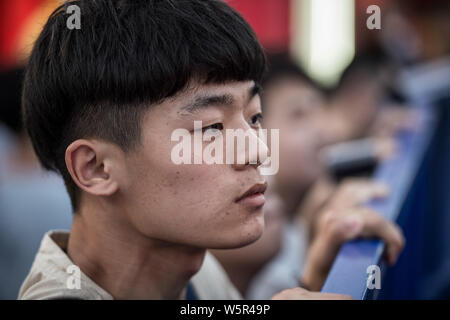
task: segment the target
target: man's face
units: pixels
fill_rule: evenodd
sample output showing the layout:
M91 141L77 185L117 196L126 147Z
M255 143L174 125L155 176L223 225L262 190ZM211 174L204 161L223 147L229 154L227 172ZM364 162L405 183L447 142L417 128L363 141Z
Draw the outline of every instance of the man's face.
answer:
M186 129L194 136L194 121L202 121L203 130L210 127L221 130L225 138L224 129L259 130L260 98L253 81L193 86L145 112L141 128L141 144L136 151L126 154L127 182L119 188L125 202L126 214L134 227L145 236L170 242L205 248L231 248L246 245L258 239L262 233L264 225L262 209L261 193L254 199L246 198L242 201L236 201L255 185L264 185L265 181L257 169L259 164L184 164L176 165L171 159L172 148L178 143L171 141L172 132L177 129ZM204 147L211 142L202 142ZM249 151L246 147L247 159ZM192 141L192 153L194 149Z
M269 129L280 128L280 169L276 177L278 182L284 185L294 187L298 190L304 188L314 181L321 172L323 168L319 159L319 151L322 146L321 129L320 122L323 115L324 98L320 92L302 81L294 78L286 78L279 80L268 88L265 88L265 104L264 127Z

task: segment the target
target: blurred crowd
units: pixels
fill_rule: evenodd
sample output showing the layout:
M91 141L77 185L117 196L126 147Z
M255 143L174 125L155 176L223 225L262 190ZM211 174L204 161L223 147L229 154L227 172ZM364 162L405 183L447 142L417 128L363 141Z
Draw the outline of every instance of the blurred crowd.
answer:
M268 299L281 290L301 284L314 291L319 291L328 273L330 262L322 260L335 256L343 243L360 235L349 218L362 211L371 211L363 205L371 200L389 197L389 188L374 181L371 177L379 164L396 154L396 133L406 130L420 130L417 112L396 82L400 71L408 67L448 56L450 52L450 7L448 2L393 1L394 5L383 7L383 29L371 34L366 30L359 37L356 55L341 75L339 83L333 87L325 87L310 77L286 50L275 52L268 50L269 68L262 85L263 127L269 129L280 129L280 169L276 176L270 177L265 208L265 230L262 237L253 244L240 249L212 251L242 295L250 299ZM26 61L10 61L3 65L0 79L0 299L16 299L20 286L30 267L43 234L50 229L71 229L71 206L61 178L41 169L21 122L20 101L22 75Z

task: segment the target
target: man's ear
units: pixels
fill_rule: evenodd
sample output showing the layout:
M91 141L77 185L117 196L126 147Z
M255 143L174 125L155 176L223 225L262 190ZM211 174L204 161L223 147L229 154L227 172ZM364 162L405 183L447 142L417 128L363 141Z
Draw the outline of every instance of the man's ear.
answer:
M118 179L120 175L117 171L118 167L116 162L119 160L114 156L116 150L112 145L102 141L79 139L70 144L66 150L65 157L66 166L73 180L80 189L90 194L100 196L109 196L114 194L119 188L119 183Z

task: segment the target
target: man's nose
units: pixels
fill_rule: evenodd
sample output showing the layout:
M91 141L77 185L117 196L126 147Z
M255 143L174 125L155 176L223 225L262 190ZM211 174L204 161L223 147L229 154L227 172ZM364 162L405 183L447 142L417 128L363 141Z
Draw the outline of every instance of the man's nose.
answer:
M253 166L255 169L262 165L267 159L270 155L270 151L267 145L266 141L267 139L264 135L264 131L257 131L248 127L245 133L245 137L239 137L236 139L245 139L245 144L241 145L237 144L236 149L236 154L235 161L233 165L236 170L242 170L249 166Z

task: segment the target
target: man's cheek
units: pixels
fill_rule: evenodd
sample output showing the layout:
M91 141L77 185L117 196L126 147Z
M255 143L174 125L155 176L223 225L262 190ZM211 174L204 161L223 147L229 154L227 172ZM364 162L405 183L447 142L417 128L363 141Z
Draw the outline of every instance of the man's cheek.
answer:
M226 174L225 165L213 164L193 164L189 165L183 165L187 168L183 173L183 179L188 181L190 183L194 183L209 186L217 186L219 180Z

